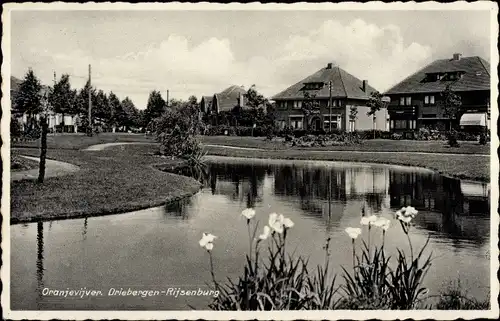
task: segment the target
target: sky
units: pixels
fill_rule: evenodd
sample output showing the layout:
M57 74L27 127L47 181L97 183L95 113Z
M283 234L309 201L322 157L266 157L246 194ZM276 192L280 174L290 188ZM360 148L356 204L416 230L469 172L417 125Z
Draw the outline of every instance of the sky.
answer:
M52 85L54 72L58 78L65 73L69 74L73 88L81 88L88 79L88 65L92 65L92 85L107 92L112 91L120 98L130 97L139 109L145 109L151 90L159 90L165 99L169 89L170 98L187 99L191 94L199 98L219 92L232 85L241 85L247 88L255 84L258 91L269 98L332 62L360 79L365 79L381 93L435 59L451 58L454 53L461 53L465 56L480 56L490 62L490 17L488 11L396 11L392 10L380 11L279 11L275 10L243 11L234 10L216 11L12 11L11 16L11 74L21 79L30 67L45 85Z

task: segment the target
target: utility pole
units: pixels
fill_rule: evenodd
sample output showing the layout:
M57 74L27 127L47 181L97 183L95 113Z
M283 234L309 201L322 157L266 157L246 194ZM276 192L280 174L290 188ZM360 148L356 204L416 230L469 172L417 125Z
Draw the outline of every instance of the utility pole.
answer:
M169 107L169 91L167 88L167 95L166 99L167 97L166 102L166 107Z
M88 102L88 135L92 137L93 131L91 117L92 104L91 89L92 88L91 81L91 66L89 63L89 83Z
M331 125L332 127L332 82L330 79L329 84L329 130L330 134L332 130Z

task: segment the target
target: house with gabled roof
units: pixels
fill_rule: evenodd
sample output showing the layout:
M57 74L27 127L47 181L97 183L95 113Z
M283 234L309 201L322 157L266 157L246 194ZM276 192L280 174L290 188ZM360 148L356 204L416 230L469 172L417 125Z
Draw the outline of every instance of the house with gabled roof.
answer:
M385 94L391 98L388 108L390 119L390 129L394 132L412 133L423 127L439 130L449 130L452 122L445 114L441 94L449 86L452 91L460 96L462 101L461 112L461 125L472 124L488 126L488 122L490 110L490 64L479 56L465 57L456 52L451 58L439 59L433 62L409 76L388 90Z
M235 106L245 107L244 97L247 91L242 86L232 85L221 92L214 94L212 101L212 113L218 113L224 111L231 111Z
M369 85L367 80L361 80L341 68L333 63L328 63L325 67L270 98L276 102L276 118L280 128L323 130L327 131L332 130L352 131L377 129L378 130L387 130L387 111L383 109L377 112L374 119L366 114L370 109L367 105L370 95L377 90ZM307 99L312 99L316 107L306 118L301 108Z

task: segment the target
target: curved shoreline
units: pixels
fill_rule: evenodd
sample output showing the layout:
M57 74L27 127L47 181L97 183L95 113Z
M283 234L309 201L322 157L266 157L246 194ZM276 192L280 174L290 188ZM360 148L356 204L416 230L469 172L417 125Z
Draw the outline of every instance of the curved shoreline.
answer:
M235 147L225 149L230 155L221 155L216 152L209 152L207 156L207 160L234 160L247 162L250 160L262 162L289 162L293 161L314 164L321 166L327 166L330 164L339 166L343 166L348 164L358 166L379 166L422 171L439 174L444 176L477 182L489 182L489 179L482 177L472 177L460 175L455 175L443 172L438 169L427 166L419 165L386 159L382 161L375 159L368 160L342 159L331 159L332 153L320 155L324 151L315 151L308 155L309 159L304 159L303 155L294 155L288 151L274 151L261 149L241 148ZM11 217L9 222L13 225L16 224L68 219L92 217L127 213L165 205L195 195L201 188L201 183L189 177L161 170L162 165L167 165L160 163L152 163L144 166L187 180L185 184L177 190L172 191L174 195L170 195L160 198L130 202L114 207L58 212L41 212L31 216ZM136 144L149 144L147 143L110 143L94 145L82 150L102 151L112 146ZM231 155L238 151L247 153L254 152L250 155L240 155ZM353 153L348 151L336 151L338 156ZM259 155L258 151L268 155ZM400 152L393 152L391 153L397 154Z
M29 223L44 222L60 220L75 219L87 218L105 216L116 215L129 213L167 205L195 195L195 194L199 192L201 185L199 187L190 189L189 191L185 192L180 195L172 197L168 197L162 200L145 201L138 204L131 203L119 209L106 210L97 212L79 211L74 211L66 213L57 213L50 215L42 214L38 214L31 217L21 218L10 218L10 225L26 224Z

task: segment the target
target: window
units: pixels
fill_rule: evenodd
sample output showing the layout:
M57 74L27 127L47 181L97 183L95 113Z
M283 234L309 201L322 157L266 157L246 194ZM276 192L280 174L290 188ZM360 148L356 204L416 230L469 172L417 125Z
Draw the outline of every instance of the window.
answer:
M424 100L424 104L429 104L429 96L425 96Z
M293 108L296 109L301 109L302 107L302 101L294 101L293 104Z
M400 105L404 106L405 104L405 97L400 97Z
M431 95L429 96L425 96L424 99L424 104L427 105L434 105L435 103L435 96Z
M278 101L277 104L278 109L287 109L287 102L285 101Z
M407 125L406 120L395 120L394 123L394 128L397 129L406 129L407 127Z
M405 98L406 105L409 106L411 105L411 97L409 96Z
M341 129L341 116L339 115L333 115L332 113L331 118L331 129ZM323 115L324 120L323 129L325 130L329 130L330 128L330 114L327 114Z
M279 122L279 127L280 129L284 129L286 125L286 121L282 120L280 121Z
M354 120L350 120L349 123L349 131L353 132L354 131L356 130L356 121Z
M333 100L332 102L332 106L335 107L337 106L337 100Z
M430 103L431 105L435 104L435 96L430 96Z
M290 116L290 124L292 129L303 129L303 116Z

